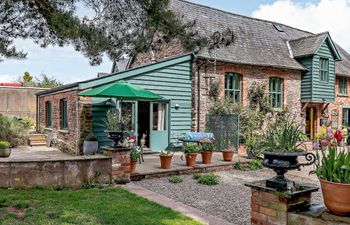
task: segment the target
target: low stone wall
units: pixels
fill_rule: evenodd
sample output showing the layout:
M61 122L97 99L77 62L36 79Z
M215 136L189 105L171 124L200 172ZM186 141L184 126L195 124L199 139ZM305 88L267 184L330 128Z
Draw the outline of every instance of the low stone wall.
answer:
M123 184L131 182L130 181L130 149L124 148L120 149L111 147L102 147L101 149L103 150L104 154L105 155L112 158L112 162L111 169L112 170L111 174L112 174L111 178L113 183Z
M343 225L350 224L350 217L342 217L330 214L326 208L322 205L311 205L310 207L296 211L288 213L288 225L300 225L304 224L311 225Z
M44 160L10 160L6 162L0 162L0 188L25 188L42 187L46 188L57 187L69 187L76 188L84 184L96 182L108 184L111 182L111 158L104 156L83 156L79 157L75 157L70 159Z

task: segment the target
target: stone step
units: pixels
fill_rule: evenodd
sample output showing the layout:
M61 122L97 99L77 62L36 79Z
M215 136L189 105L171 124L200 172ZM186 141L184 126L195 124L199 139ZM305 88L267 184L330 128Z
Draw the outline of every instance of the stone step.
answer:
M30 144L30 146L46 146L46 142L38 141L39 142L33 141L35 142L31 141Z

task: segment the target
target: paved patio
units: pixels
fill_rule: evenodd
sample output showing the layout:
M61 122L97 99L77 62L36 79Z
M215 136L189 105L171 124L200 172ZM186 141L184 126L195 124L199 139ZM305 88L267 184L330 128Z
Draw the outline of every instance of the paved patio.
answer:
M186 165L185 158L182 162L181 158L182 152L176 152L173 157L171 167L170 169L160 169L160 161L159 154L144 154L144 161L140 164L138 163L135 173L131 175L133 180L138 180L146 178L160 177L174 175L189 174L201 172L209 172L224 171L233 169L235 164L239 161L243 163L249 162L250 160L244 157L239 157L236 153L234 156L232 162L227 162L223 161L222 152L214 152L212 162L211 164L202 164L202 159L200 154L198 154L197 159L197 164L193 167L187 167Z
M11 154L9 158L0 158L0 162L18 161L18 160L22 161L33 160L56 160L60 159L61 160L74 158L74 156L72 156L66 153L62 152L55 148L43 146L37 146L33 147L27 146L19 146L11 149Z

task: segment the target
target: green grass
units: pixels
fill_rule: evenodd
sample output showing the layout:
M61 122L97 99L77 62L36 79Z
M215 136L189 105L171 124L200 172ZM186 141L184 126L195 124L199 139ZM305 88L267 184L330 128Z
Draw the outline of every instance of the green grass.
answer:
M140 224L169 225L178 225L183 224L196 225L200 223L170 209L144 199L126 191L120 188L107 188L105 189L81 189L76 191L66 190L57 191L51 190L34 189L30 190L6 190L0 189L0 224L5 225L20 225L24 224L33 225L57 225L61 224L65 225L76 224L92 225L99 224L111 224L116 225L121 224L136 225ZM23 217L17 215L11 210L7 210L11 207L25 212Z

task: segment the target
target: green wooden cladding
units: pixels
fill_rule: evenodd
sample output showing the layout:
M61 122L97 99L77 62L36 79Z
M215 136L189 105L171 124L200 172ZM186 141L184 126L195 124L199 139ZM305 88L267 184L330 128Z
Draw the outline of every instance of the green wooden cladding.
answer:
M309 70L303 74L301 84L301 100L304 102L321 102L330 103L334 102L335 88L335 56L330 46L329 39L326 39L320 47L318 51L315 55L299 59L299 62L305 66ZM323 59L328 59L328 75L327 79L324 79L325 73L320 70L320 61L325 60ZM323 79L321 79L321 74ZM326 68L326 66L323 67Z
M80 85L80 89L89 88L94 86L112 82L123 79L130 83L134 84L160 95L165 99L169 100L170 108L170 112L169 116L170 120L170 139L176 137L180 134L191 131L192 121L192 55L185 55L180 57L177 57L157 63L151 64L123 72L119 72L114 75L90 81ZM101 106L101 101L94 99L95 103L93 105L93 124L94 133L97 137L99 139L100 145L106 145L110 143L102 129L98 124L102 122L99 115L103 115L108 109L108 107ZM179 104L179 109L174 107Z

